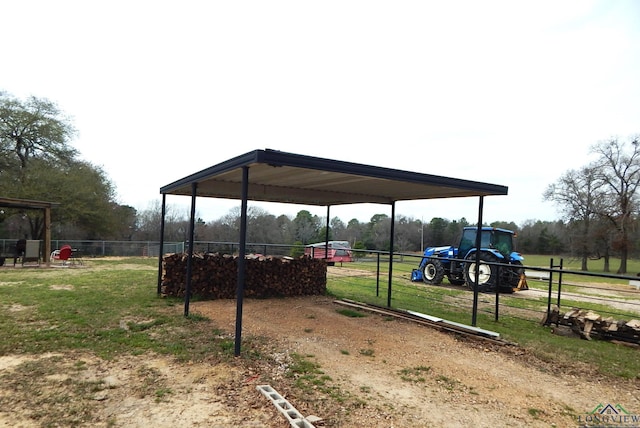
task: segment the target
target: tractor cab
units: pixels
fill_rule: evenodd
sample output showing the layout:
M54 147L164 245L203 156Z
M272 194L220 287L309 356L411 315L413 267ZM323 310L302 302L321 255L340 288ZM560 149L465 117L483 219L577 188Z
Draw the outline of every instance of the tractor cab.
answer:
M509 258L513 250L513 240L514 232L509 230L497 228L488 228L486 227L481 229L481 243L480 248L488 249L492 249L498 252L505 258ZM477 228L474 227L470 228L464 228L458 249L458 257L462 259L466 258L471 250L475 248Z

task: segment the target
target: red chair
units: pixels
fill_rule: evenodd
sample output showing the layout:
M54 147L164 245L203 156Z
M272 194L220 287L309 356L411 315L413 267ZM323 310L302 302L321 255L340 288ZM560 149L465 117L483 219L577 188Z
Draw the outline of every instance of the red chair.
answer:
M62 261L62 264L65 265L72 255L72 247L69 245L64 245L58 250L56 250L52 252L51 256L51 260L58 260Z

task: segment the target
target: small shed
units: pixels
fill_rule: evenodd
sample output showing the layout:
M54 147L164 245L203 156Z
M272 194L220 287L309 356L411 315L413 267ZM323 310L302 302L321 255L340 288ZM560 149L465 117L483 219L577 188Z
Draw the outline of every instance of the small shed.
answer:
M393 244L396 202L400 201L466 197L479 197L478 224L482 224L483 202L486 195L507 195L509 189L505 186L453 178L316 157L267 149L252 151L228 160L161 187L162 203L161 249L164 241L164 218L167 195L180 195L191 196L189 261L192 257L196 201L198 197L241 199L240 255L245 253L247 200L299 204L327 207L327 232L329 227L330 206L363 203L387 204L391 206L390 255L395 251ZM245 269L244 258L239 257L238 270L235 352L240 353L243 293ZM188 315L191 274L189 263L187 269L185 305L185 316ZM390 306L393 260L390 256L388 286L388 303ZM158 293L160 293L162 269L162 254L160 254L158 270Z
M50 266L51 242L51 209L59 205L58 203L24 199L0 197L0 207L24 209L42 210L44 218L44 229L45 233L44 240L44 251L43 258L46 265Z

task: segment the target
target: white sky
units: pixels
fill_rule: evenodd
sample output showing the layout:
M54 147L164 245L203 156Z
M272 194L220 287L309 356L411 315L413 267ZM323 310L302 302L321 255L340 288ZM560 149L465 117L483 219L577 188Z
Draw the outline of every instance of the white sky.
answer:
M627 141L640 130L640 2L631 0L441 1L143 1L109 1L22 0L2 3L0 89L21 98L33 95L54 101L72 117L80 135L72 142L84 159L103 167L117 188L119 202L143 210L160 199L159 188L180 178L249 151L265 148L509 186L509 196L485 197L484 221L556 220L560 217L554 205L542 201L542 192L566 171L588 164L590 145L614 137ZM397 202L396 214L420 218L477 219L478 198L449 201ZM367 221L376 213L392 214L389 206L359 205L331 208L331 217ZM207 221L221 217L239 202L198 198L197 212ZM324 217L327 208L267 204L260 206L273 214L295 215L302 208ZM191 198L168 196L168 205L188 207Z

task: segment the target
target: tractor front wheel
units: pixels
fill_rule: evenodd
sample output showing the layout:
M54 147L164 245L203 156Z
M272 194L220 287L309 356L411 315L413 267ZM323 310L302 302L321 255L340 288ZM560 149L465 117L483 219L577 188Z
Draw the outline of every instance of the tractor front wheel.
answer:
M480 261L476 266L476 255L474 254L470 255L466 260L464 269L466 282L469 288L473 290L476 284L476 268L478 271L478 288L484 288L488 286L495 286L497 277L498 266L490 264L488 263L497 263L498 261L496 257L489 253L480 253Z
M423 269L423 282L427 284L433 285L437 285L441 284L444 277L444 267L441 262L441 261L435 258L431 258L427 260L427 261Z

